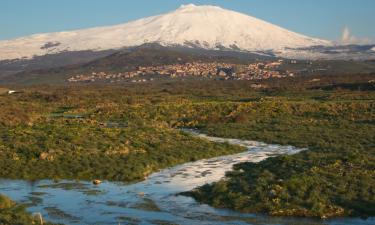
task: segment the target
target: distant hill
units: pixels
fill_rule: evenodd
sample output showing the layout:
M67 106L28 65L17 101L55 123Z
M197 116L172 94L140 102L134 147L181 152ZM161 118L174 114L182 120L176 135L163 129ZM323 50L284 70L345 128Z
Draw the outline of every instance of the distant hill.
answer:
M107 56L117 51L111 50L107 51L85 51L67 52L63 52L58 54L54 54L34 57L33 59L11 60L6 60L0 61L0 78L10 75L25 71L30 71L34 70L47 69L71 65L75 65L89 62L93 60Z
M190 62L223 62L237 64L247 64L259 61L267 61L281 59L274 57L256 54L232 51L209 50L203 49L180 47L166 47L156 44L147 44L137 47L124 49L110 53L111 52L103 53L102 57L97 56L91 61L82 63L45 69L30 70L8 75L0 76L0 83L13 84L67 84L67 79L78 74L90 74L93 72L106 72L113 73L136 70L140 66L152 66L178 64L182 64ZM359 74L369 74L375 72L375 61L322 60L291 60L283 59L284 63L278 68L283 71L289 71L297 76L304 75L336 75Z
M230 51L224 51L197 49L190 49L182 47L166 47L156 44L148 44L137 47L125 49L113 53L100 58L84 63L45 69L40 69L20 72L15 74L10 74L0 77L0 83L33 84L45 83L54 84L65 83L67 78L74 74L81 73L88 73L94 71L112 71L110 72L132 70L139 66L166 65L171 64L191 62L195 61L210 62L214 61L221 62L244 63L252 62L258 60L273 59L273 57L261 56L256 54L242 53Z

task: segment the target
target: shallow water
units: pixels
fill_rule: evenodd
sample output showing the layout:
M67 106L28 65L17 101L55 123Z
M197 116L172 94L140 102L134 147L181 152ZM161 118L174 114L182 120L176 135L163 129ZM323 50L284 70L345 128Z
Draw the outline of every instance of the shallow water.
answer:
M89 182L63 181L56 183L50 180L44 180L33 182L18 180L0 180L0 192L19 202L27 204L30 212L41 212L44 218L51 221L69 224L181 224L191 225L198 224L305 224L330 224L334 225L355 224L366 225L375 224L375 219L362 220L355 218L348 218L321 221L314 219L288 218L276 218L258 215L238 213L228 210L215 209L211 207L197 203L192 198L181 196L176 196L177 193L190 190L198 186L216 181L222 178L226 172L232 168L233 164L245 161L258 162L268 157L283 154L293 154L303 150L289 146L271 145L253 141L246 141L211 137L193 132L193 134L216 142L227 142L247 147L248 151L239 154L198 161L181 165L152 174L147 180L133 184L128 184L112 182L105 182L98 186L93 185Z

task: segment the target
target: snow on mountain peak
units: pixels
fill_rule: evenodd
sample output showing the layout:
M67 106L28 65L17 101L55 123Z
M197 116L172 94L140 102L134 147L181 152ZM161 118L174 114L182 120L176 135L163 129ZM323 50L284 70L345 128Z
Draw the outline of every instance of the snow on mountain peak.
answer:
M223 10L224 9L218 6L208 5L198 5L200 6L193 4L188 4L184 5L184 4L180 6L176 11L180 11L185 10L185 11L192 10L221 10L219 9Z
M183 4L179 7L179 9L183 9L194 8L196 7L196 5L191 3L192 4L185 4L187 5Z
M331 45L329 41L312 38L292 32L277 26L244 14L228 10L215 6L205 5L199 6L192 4L182 6L176 10L168 13L137 20L127 23L113 26L93 28L80 30L41 34L33 35L12 40L0 41L0 60L4 59L27 58L66 51L98 50L119 49L124 47L137 46L146 43L158 43L166 46L175 45L194 46L209 49L225 48L249 51L264 51L269 50L282 51L288 48L296 48L320 45Z

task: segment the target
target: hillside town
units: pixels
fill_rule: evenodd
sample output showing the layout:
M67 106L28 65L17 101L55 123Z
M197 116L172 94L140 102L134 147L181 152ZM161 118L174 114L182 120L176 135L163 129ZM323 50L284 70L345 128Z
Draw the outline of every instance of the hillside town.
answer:
M284 72L279 70L279 66L283 63L282 59L277 61L265 62L259 62L245 65L245 64L218 63L216 62L207 63L201 62L196 62L181 64L176 64L168 65L139 67L135 70L131 71L111 73L112 72L93 72L90 74L80 74L69 77L68 82L90 82L101 81L118 82L122 81L135 82L141 82L152 81L155 79L153 78L144 79L144 75L153 75L164 76L172 78L178 78L191 76L196 77L202 77L211 79L234 80L254 80L274 78L280 78L295 75L289 71Z

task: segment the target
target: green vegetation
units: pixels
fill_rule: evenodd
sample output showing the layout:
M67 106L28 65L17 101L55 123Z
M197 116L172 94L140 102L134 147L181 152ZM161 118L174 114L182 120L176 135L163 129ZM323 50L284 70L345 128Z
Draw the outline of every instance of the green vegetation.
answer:
M249 139L253 139L282 144L289 144L301 147L308 147L310 150L291 156L282 156L265 160L259 163L247 163L237 164L234 171L227 174L227 179L214 184L204 186L189 194L199 200L217 207L225 207L247 212L259 212L282 216L290 215L297 216L304 216L327 217L349 215L374 215L375 211L375 150L375 105L373 101L347 102L336 102L331 101L318 103L309 102L297 103L289 102L265 103L247 109L246 113L241 113L236 116L237 122L220 124L210 124L205 127L206 132L211 135Z
M275 96L262 101L243 104L237 107L237 111L233 111L217 123L207 122L201 128L210 135L216 136L254 140L309 148L309 150L292 156L282 156L268 159L259 163L244 163L236 165L233 172L227 174L226 179L210 185L206 185L186 194L192 196L198 200L216 207L229 208L245 212L259 212L279 216L309 216L322 218L340 216L375 216L375 105L373 93L339 91L341 92L314 92L310 97L306 96L298 100L302 94L288 93L289 97Z
M369 83L375 75L303 77L251 82L192 81L180 82L169 82L123 86L23 87L14 88L22 92L12 95L0 95L0 177L19 179L102 179L122 181L140 180L156 170L185 162L240 152L243 148L226 144L213 143L196 138L177 129L186 127L198 128L211 135L264 141L270 143L288 144L300 147L308 147L309 151L291 156L282 156L266 160L258 164L244 163L235 166L235 170L227 175L227 179L198 189L189 194L201 201L217 207L223 207L249 212L260 212L275 215L311 216L324 217L350 215L375 215L375 174L375 102L374 83ZM263 87L253 88L255 83Z
M104 179L122 181L128 181L141 180L150 173L159 169L189 161L226 154L232 154L244 150L235 146L211 143L171 129L154 125L132 126L125 128L106 128L96 124L74 121L68 124L64 121L49 122L37 123L31 126L20 126L10 129L2 130L2 137L8 140L2 145L3 149L0 176L10 178L37 179L47 178L62 179Z
M142 180L146 176L157 170L189 161L236 153L243 151L241 147L209 142L180 131L171 125L171 121L179 121L168 117L164 112L171 106L181 107L185 101L177 102L178 97L173 97L166 93L166 99L171 98L169 102L156 104L155 96L151 93L145 94L132 93L129 98L128 89L118 88L112 90L105 88L96 89L79 87L68 90L61 88L50 88L39 90L31 88L12 96L1 96L0 101L3 109L0 113L1 122L0 127L0 177L16 179L41 179L45 178L60 179L101 179L121 181L131 181Z
M25 207L17 204L8 198L2 195L0 195L0 224L3 225L14 225L33 224L37 225L41 224L40 222L40 218L36 216L35 217L26 212ZM50 223L46 222L42 221L47 225L53 225Z

